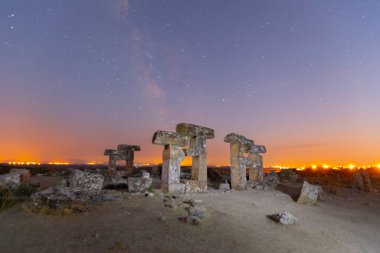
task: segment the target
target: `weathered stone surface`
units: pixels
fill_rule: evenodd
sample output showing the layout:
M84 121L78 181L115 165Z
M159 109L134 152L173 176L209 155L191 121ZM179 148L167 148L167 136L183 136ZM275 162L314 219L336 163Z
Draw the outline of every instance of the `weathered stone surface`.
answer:
M182 183L175 183L173 184L162 184L161 189L165 192L176 194L182 194L186 193L186 185Z
M254 141L245 137L245 136L234 133L230 133L224 137L224 142L229 143L235 143L246 144L250 146L252 146L254 145Z
M319 199L320 199L322 192L322 188L321 186L309 184L307 181L304 181L301 191L301 194L297 201L297 203L306 204L316 204Z
M298 223L298 219L287 211L283 211L283 212L278 214L270 215L268 217L273 220L284 225L290 225Z
M184 158L184 153L181 147L174 145L166 145L163 152L162 178L162 190L166 192L176 192L180 191L185 190L185 185L180 183L180 163Z
M370 192L373 190L369 174L367 172L361 171L362 172L357 172L353 174L353 177L352 188L355 189L362 191Z
M197 125L185 123L178 123L176 127L176 132L182 134L186 136L192 137L201 136L206 139L210 139L215 138L214 130L213 129Z
M272 188L276 186L279 182L279 177L277 173L273 171L272 172L265 174L263 179L263 183L264 187L267 187Z
M131 145L123 144L119 144L117 147L118 150L135 151L140 151L141 149L139 145Z
M199 182L200 181L194 180L180 180L185 184L186 188L186 193L193 192L203 192L207 191L207 187L204 187L204 185L201 189Z
M189 145L189 137L183 135L178 133L166 131L163 131L159 130L154 133L152 141L153 144L164 145L175 145L181 147L185 147Z
M21 183L25 183L30 181L31 175L30 171L26 169L22 169L12 168L9 173L12 174L18 174L20 177L20 181Z
M260 145L255 145L253 140L246 138L245 136L234 133L231 133L225 136L224 141L230 144L231 170L231 185L232 189L239 190L243 190L247 188L246 170L248 169L249 173L249 179L250 185L255 182L263 182L263 161L262 157L259 153L265 153L266 151L265 147Z
M251 150L250 153L259 153L257 154L262 153L266 153L266 147L262 145L253 145Z
M200 218L201 219L205 218L205 217L207 213L207 209L206 211L205 207L198 205L199 206L190 207L189 212L189 216L194 217Z
M21 182L20 179L20 175L17 173L9 173L1 175L0 176L0 185L6 188L13 189L19 186Z
M72 210L83 210L88 204L101 190L104 179L103 175L88 172L84 172L79 170L75 170L70 178L67 182L62 182L60 186L55 187L51 187L44 190L45 191L38 192L32 195L32 199L36 207L42 208L42 207L46 206L50 208L61 210L69 209Z
M51 187L44 190L45 191L38 192L32 195L32 199L36 207L42 208L43 206L47 206L51 208L58 209L60 209L69 208L73 202L84 202L86 198L82 198L76 194L73 190L68 187L59 186L57 187Z
M140 192L144 192L148 190L152 186L152 182L153 182L152 178L134 177L129 177L128 180L128 191L133 193Z
M94 173L86 172L79 170L75 170L71 176L69 180L69 185L72 190L76 192L80 192L88 194L98 194L101 190L103 185L104 179L102 175Z
M293 183L297 181L300 177L300 175L296 173L296 170L294 169L281 169L280 174L279 172L279 177L281 182L288 182Z
M112 155L117 156L119 154L118 150L111 149L107 149L104 151L104 155L108 156Z

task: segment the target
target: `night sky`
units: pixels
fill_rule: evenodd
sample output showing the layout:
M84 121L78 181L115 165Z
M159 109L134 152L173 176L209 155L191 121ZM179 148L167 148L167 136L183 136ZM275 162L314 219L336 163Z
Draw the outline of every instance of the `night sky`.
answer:
M105 148L114 148L120 143L141 145L142 151L136 153L136 162L161 162L162 146L151 144L152 135L157 129L175 131L175 124L182 122L197 124L215 129L216 138L208 141L208 164L229 164L229 144L223 142L224 136L231 132L240 133L267 147L268 153L264 155L265 165L342 164L373 164L380 161L380 0L305 1L291 0L233 1L189 1L67 0L63 1L1 0L0 8L0 161L19 160L84 162L89 161L106 161L103 152Z

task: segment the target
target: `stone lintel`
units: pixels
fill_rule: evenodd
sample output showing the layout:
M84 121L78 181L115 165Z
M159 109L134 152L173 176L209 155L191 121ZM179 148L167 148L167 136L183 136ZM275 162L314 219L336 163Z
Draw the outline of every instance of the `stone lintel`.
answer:
M104 152L104 155L109 156L117 156L119 154L118 150L108 149L107 148Z
M176 145L180 147L185 147L189 145L189 139L188 137L178 133L166 131L162 131L160 130L155 132L153 137L152 142L153 144L164 145Z
M176 127L176 132L190 137L202 136L206 139L211 139L215 138L214 131L213 129L197 125L185 123L178 123Z
M262 145L253 145L251 150L250 153L266 153L266 147Z
M238 143L243 144L248 146L252 146L254 145L254 141L245 137L245 136L234 133L229 133L231 134L226 135L224 139L225 142L230 143Z
M119 144L117 147L118 150L134 151L139 151L141 150L139 145L131 145L123 144Z

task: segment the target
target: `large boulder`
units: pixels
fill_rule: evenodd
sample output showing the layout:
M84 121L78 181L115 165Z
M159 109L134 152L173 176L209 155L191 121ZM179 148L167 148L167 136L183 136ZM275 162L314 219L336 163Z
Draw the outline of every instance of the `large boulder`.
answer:
M29 170L23 169L18 169L12 168L9 173L1 175L0 176L0 185L5 188L12 189L16 188L21 185L20 184L24 183L24 184L29 182L30 180L31 174Z
M319 200L321 196L323 191L321 186L309 184L307 181L304 181L301 191L300 197L298 198L297 202L303 204L316 204L318 200Z
M32 199L36 207L41 208L45 206L49 207L49 208L62 210L65 208L69 208L75 202L84 202L85 200L75 193L71 188L62 186L56 187L51 187L44 190L36 193L32 195Z
M102 175L94 173L81 171L82 170L75 170L72 174L69 180L69 187L75 192L83 193L92 195L97 194L101 191L103 185L104 179Z
M153 181L152 178L136 177L129 177L127 181L128 181L128 191L133 193L142 192L148 191L151 186Z
M56 187L50 187L43 191L35 193L32 197L34 203L36 207L41 208L45 206L54 209L60 210L69 209L73 209L75 210L79 208L82 209L87 206L90 201L99 194L102 188L104 177L99 174L88 172L84 172L79 170L75 170L69 180Z
M263 178L263 184L265 188L271 188L276 187L279 182L279 177L277 173L273 171L272 172L265 174Z
M21 183L20 179L20 175L15 173L9 173L1 175L0 176L0 186L1 186L8 189L12 189L17 188L20 184Z

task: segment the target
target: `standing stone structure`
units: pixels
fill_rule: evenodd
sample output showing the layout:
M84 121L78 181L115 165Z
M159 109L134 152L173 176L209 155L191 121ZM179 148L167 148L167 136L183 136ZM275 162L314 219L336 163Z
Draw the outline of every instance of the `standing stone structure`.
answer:
M202 191L207 190L207 161L206 140L215 138L214 130L206 127L190 124L185 123L181 123L176 125L176 132L185 136L189 138L189 147L185 151L186 156L192 156L192 170L191 168L192 176L192 182L188 185L191 185L191 188L198 188Z
M163 154L162 175L162 180L161 187L164 192L175 193L183 193L185 190L185 185L180 182L180 163L184 158L185 155L183 149L189 146L189 139L188 137L178 133L165 131L158 131L154 133L152 141L153 144L162 145L164 146Z
M118 150L108 149L106 149L104 153L105 156L109 156L108 168L108 172L111 173L114 171L116 171L116 165L118 158L118 154L119 154Z
M133 170L134 160L134 153L135 151L139 151L141 150L140 146L136 145L119 144L117 147L117 149L119 152L119 158L120 160L124 160L126 161L126 165L125 170L126 170L128 174L132 174Z
M249 151L248 159L250 163L249 168L249 183L254 183L252 184L258 183L262 183L263 181L263 158L261 154L266 153L266 147L261 145L252 145L251 148L250 153Z
M134 155L134 151L141 151L140 146L134 145L120 144L117 146L117 150L111 149L106 149L104 153L104 155L109 156L108 171L109 172L117 171L116 170L116 163L121 160L126 161L126 165L125 170L128 174L131 174L133 170Z
M249 169L249 183L254 184L261 183L263 180L263 160L261 154L266 152L265 146L255 145L253 140L246 138L245 136L234 133L231 133L225 136L224 141L230 144L231 173L231 185L232 189L238 190L242 190L246 189L247 185L247 179L246 170Z
M230 143L230 149L231 171L231 185L232 189L237 190L244 190L247 186L246 169L249 162L248 158L246 157L254 144L253 140L251 140L242 135L234 133L229 133L231 134L226 135L224 139L225 142ZM254 165L249 164L252 166ZM246 154L246 156L243 155Z

